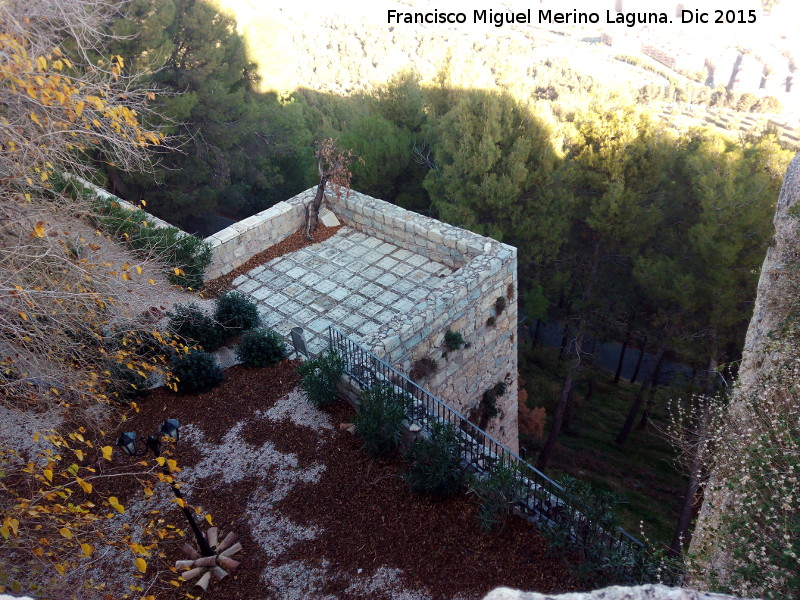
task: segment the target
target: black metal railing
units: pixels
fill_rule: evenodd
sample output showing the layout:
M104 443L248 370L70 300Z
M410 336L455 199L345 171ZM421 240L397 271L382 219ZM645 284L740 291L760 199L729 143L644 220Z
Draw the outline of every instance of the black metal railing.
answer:
M388 364L360 346L332 325L329 329L330 348L345 357L345 371L363 389L378 385L386 385L404 406L409 424L429 432L434 422L450 424L458 432L462 465L471 472L488 473L496 464L503 464L513 469L522 492L516 505L525 516L545 527L566 526L574 539L590 537L610 552L627 554L631 558L640 554L646 549L643 543L620 528L591 522L566 490L456 411L397 371Z

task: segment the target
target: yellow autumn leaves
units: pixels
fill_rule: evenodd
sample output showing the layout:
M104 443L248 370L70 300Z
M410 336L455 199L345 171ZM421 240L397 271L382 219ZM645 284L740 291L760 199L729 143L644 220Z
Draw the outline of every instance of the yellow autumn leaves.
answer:
M88 147L108 143L119 143L142 148L161 144L164 139L163 133L144 130L139 124L137 111L124 103L129 96L125 94L112 95L112 88L101 82L95 82L75 66L58 48L54 48L45 56L31 56L28 51L29 41L19 36L6 32L0 34L0 94L27 100L25 116L35 127L8 129L0 137L0 153L21 154L26 147L46 148L55 133L62 138L59 150L82 150ZM39 182L45 183L54 175L55 167L46 161L40 160L33 164L23 166L36 172ZM125 69L122 56L112 56L107 71L115 82ZM153 92L148 92L140 101L154 98ZM16 173L30 180L33 173Z

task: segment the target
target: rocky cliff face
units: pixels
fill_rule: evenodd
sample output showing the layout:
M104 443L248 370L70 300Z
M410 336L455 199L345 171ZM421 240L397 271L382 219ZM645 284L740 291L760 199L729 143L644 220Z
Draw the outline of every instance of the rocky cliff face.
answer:
M800 198L800 155L796 155L788 168L780 194L774 221L775 236L762 267L753 315L748 329L737 386L733 394L731 407L733 418L739 418L739 431L753 420L753 430L759 426L753 419L753 398L761 406L770 407L775 387L765 387L764 380L791 357L790 344L780 343L790 310L796 306L800 289L800 251L798 221ZM732 551L740 541L732 538L726 527L720 527L722 518L733 511L741 510L740 501L728 486L733 474L730 463L716 466L712 471L690 547L690 553L698 557L690 567L690 584L707 587L711 577L723 582L728 582L733 562ZM796 397L775 405L783 411L795 412L800 400Z

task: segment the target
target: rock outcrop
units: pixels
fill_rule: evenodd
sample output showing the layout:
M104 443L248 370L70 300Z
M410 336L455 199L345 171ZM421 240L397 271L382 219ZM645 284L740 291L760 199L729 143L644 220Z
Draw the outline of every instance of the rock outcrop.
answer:
M507 588L497 588L484 597L484 600L736 600L732 596L702 592L688 589L674 588L662 585L645 585L643 586L631 587L613 586L586 593L570 593L559 595L549 595L532 592L524 592Z
M744 400L756 392L760 380L785 357L771 334L777 330L786 318L793 303L792 296L800 287L798 267L800 263L800 245L798 241L798 232L800 200L800 153L792 160L785 176L774 218L775 236L762 267L753 314L747 333L737 384L731 403L731 410L744 410ZM701 586L710 572L718 579L725 582L732 560L729 550L731 546L720 531L720 517L730 510L730 493L723 475L712 472L690 546L690 554L698 557L689 568L689 585Z

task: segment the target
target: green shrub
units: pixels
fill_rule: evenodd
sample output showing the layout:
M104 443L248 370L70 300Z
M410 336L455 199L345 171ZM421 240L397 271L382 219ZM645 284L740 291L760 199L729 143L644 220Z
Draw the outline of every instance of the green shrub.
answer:
M227 339L227 334L223 326L193 303L186 305L176 305L173 312L168 312L169 320L169 328L171 332L200 345L206 352L212 352L223 346Z
M246 295L237 291L229 291L220 296L217 300L214 316L217 321L225 327L233 331L234 335L242 331L252 329L258 327L260 322L256 304Z
M309 402L318 407L330 406L336 402L336 387L344 371L345 365L344 359L337 351L326 351L314 359L308 360L297 367L301 380L301 386Z
M174 227L156 227L147 221L148 214L140 210L128 210L115 201L95 196L91 203L95 214L94 218L98 225L118 239L124 240L138 255L149 257L154 256L168 267L167 276L172 283L188 288L196 289L202 286L205 268L210 264L212 257L211 246L206 242L192 235L188 235Z
M459 332L455 332L448 329L445 335L444 341L446 347L448 351L455 351L461 348L464 344L464 338Z
M167 275L171 283L187 288L197 289L203 286L205 268L210 264L212 258L210 244L192 235L185 234L176 228L172 227L164 227L158 228L149 226L140 228L137 232L130 237L129 243L133 249L142 255L154 255L169 267Z
M522 483L519 470L506 462L502 461L494 465L488 473L480 475L476 474L469 477L469 492L475 495L479 499L480 507L477 516L482 530L491 531L500 525L501 529L516 503L525 496L525 487Z
M601 587L613 584L632 584L653 582L642 580L644 574L641 563L645 550L636 551L626 546L610 547L607 532L613 532L617 524L614 512L615 508L622 500L616 492L595 490L588 484L565 475L560 482L566 493L564 499L572 509L560 511L549 527L543 529L553 554L572 557L566 563L576 580L587 586ZM576 513L580 519L573 518Z
M456 430L451 425L435 422L433 426L429 437L420 437L413 442L407 455L410 464L409 469L405 476L406 481L415 493L446 497L454 495L463 489L465 481L465 475L460 465L459 438Z
M172 372L176 379L177 392L182 394L206 392L224 381L225 375L212 356L206 352L200 351L193 351L188 354L174 360L171 366Z
M237 358L247 367L265 367L275 365L287 356L286 344L282 336L274 331L265 328L250 329L243 334L236 352Z
M482 403L487 416L491 418L498 416L499 412L497 405L497 399L506 393L506 384L502 381L497 383L491 388L485 391L482 396Z
M123 400L131 399L143 394L147 391L147 379L136 370L129 368L125 365L112 362L108 366L108 370L111 374L110 379L113 385L109 391L111 395Z
M364 440L364 447L371 456L386 456L399 446L401 439L402 422L405 417L405 411L402 401L394 394L391 386L387 384L377 384L361 393L355 416L356 431Z
M495 302L495 311L497 316L500 316L504 311L507 305L507 299L503 296L499 296Z

